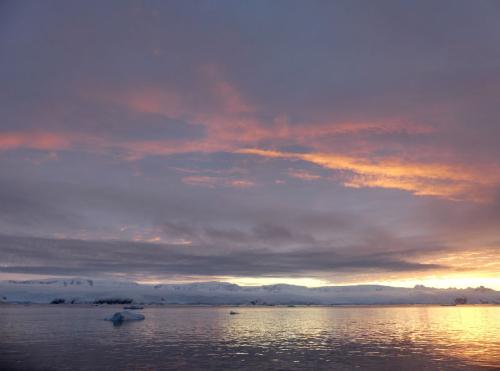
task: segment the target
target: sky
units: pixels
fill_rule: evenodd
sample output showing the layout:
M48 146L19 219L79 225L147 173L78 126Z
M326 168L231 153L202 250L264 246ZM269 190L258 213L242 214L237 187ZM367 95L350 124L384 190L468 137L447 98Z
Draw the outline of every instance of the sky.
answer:
M499 1L283 1L6 1L0 2L0 279L64 276L102 277L150 282L226 281L242 284L291 283L309 286L378 283L400 286L422 284L438 287L486 286L500 289L500 21Z

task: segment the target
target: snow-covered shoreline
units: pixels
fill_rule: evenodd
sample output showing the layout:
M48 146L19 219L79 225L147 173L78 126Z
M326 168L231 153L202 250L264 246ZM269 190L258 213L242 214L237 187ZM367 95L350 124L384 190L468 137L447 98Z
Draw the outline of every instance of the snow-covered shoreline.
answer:
M483 287L460 289L441 289L419 286L408 288L373 285L309 287L282 284L261 286L243 286L222 282L207 282L203 283L148 285L133 282L97 280L86 278L77 278L67 279L56 278L52 279L24 281L0 281L0 301L7 303L55 303L74 304L113 303L120 304L128 302L150 304L225 305L368 305L403 304L453 304L457 298L465 298L468 304L500 304L500 292Z

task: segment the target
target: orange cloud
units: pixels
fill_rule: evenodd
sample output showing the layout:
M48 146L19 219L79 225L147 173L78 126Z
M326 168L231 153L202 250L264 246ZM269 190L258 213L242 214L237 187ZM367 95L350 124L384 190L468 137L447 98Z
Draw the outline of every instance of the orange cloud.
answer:
M289 176L295 178L308 181L320 179L322 177L304 170L295 169L291 169L287 172Z
M346 171L343 176L348 179L344 182L345 186L358 188L365 187L374 187L398 189L405 190L417 195L423 195L438 196L453 199L453 198L476 199L480 198L480 189L485 187L492 186L499 181L498 176L487 176L479 169L472 169L457 165L413 163L395 159L388 159L373 161L366 159L333 154L313 153L295 153L253 149L236 150L237 153L255 155L270 158L278 158L292 160L300 160L312 163L328 169Z
M200 67L200 72L205 79L209 87L209 91L215 95L219 103L218 111L224 112L226 114L231 114L250 113L256 111L256 107L243 97L243 95L236 87L236 86L226 79L218 67L213 64L208 64Z
M328 169L342 171L341 180L346 187L399 189L418 195L434 196L455 199L486 200L485 190L491 189L500 182L498 169L482 169L477 166L473 168L458 164L411 162L403 159L389 158L374 160L368 156L351 156L339 154L313 152L309 153L297 153L273 151L257 149L240 149L247 144L253 144L270 135L257 121L242 121L233 126L233 130L225 130L230 123L227 118L223 117L218 121L212 117L206 121L214 125L208 128L208 137L197 140L116 141L111 137L94 137L77 133L29 132L7 133L0 134L0 150L12 150L20 148L27 148L51 151L64 150L75 147L85 150L108 152L119 151L123 159L134 160L150 155L168 155L180 153L199 152L211 153L224 151L255 155L270 158L305 161ZM222 180L216 177L207 177L193 176L182 178L185 184L212 187L218 186L235 187L253 187L253 183L246 180ZM302 170L289 171L289 176L305 180L319 179L319 175Z
M214 188L218 186L240 188L249 188L255 186L255 182L243 179L229 179L220 177L206 176L199 176L187 176L182 178L182 182L188 185L193 186L199 186L211 188Z
M410 123L400 118L384 121L337 121L290 123L286 115L279 115L266 121L259 114L260 108L245 98L244 94L215 67L210 65L201 69L200 93L186 94L167 87L146 86L126 91L90 94L85 96L102 101L124 106L135 112L160 115L205 126L205 137L198 139L126 140L116 139L111 133L100 136L85 135L78 132L13 132L0 134L0 150L11 150L25 148L54 151L78 147L83 150L119 153L122 159L134 160L153 155L166 155L195 152L207 153L222 152L246 153L264 157L306 161L328 169L341 171L342 183L348 187L375 187L405 190L417 195L427 195L450 198L480 199L483 190L500 182L499 169L481 169L463 165L437 161L432 163L404 160L396 157L377 159L372 155L381 148L379 144L361 140L356 148L343 149L343 153L330 153L332 137L348 135L354 144L358 134L364 139L367 133L431 134L437 129L430 125ZM244 180L221 181L215 177L192 176L182 179L187 185L251 187L254 183ZM303 146L311 149L309 153L278 152L255 149L270 144L274 146ZM306 180L316 180L321 176L302 170L288 171L290 177Z
M226 81L216 81L213 89L215 93L219 98L225 111L229 113L244 113L251 112L255 111L255 108L243 99L240 94L235 87Z
M251 181L242 179L235 179L237 180L233 180L229 181L229 183L232 187L243 188L249 188L255 186L255 183Z
M182 182L188 185L193 186L201 186L210 188L214 188L216 185L218 180L216 177L206 176L187 176L182 178Z
M163 88L149 87L145 87L129 91L110 94L99 93L98 95L106 100L120 104L124 104L133 110L141 113L158 114L173 118L180 118L186 111L185 103L179 94L171 90Z
M314 148L318 151L328 151L330 139L335 136L375 132L380 133L401 133L420 134L432 132L436 129L429 125L412 123L399 117L390 120L354 121L327 120L320 122L306 122L289 124L288 117L284 114L266 120L260 115L262 108L250 101L241 90L224 75L218 65L206 64L196 71L201 78L198 85L199 89L193 92L185 92L174 87L153 85L136 87L128 91L93 92L85 97L125 106L135 112L161 115L173 119L204 125L206 134L205 138L192 142L179 141L175 143L167 141L161 142L129 142L127 146L132 147L133 155L129 158L135 158L148 154L149 149L155 154L169 154L177 151L186 152L189 147L201 152L234 151L243 147L258 147L270 142L274 145L300 145ZM359 145L367 148L366 142ZM357 148L358 152L363 149ZM365 152L370 149L364 148Z
M9 133L0 133L0 150L11 150L21 148L28 148L42 150L56 150L65 149L69 147L71 143L71 139L65 135L47 132L13 132Z

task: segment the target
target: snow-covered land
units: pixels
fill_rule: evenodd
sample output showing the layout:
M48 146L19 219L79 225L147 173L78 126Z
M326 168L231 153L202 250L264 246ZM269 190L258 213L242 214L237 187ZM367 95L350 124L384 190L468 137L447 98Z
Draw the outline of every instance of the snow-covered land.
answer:
M64 279L56 278L52 279L24 281L0 281L0 301L16 303L111 303L206 304L279 305L302 304L316 304L320 305L341 304L450 304L461 298L472 304L485 303L500 304L500 292L485 287L461 289L440 289L418 286L411 288L394 287L375 285L309 287L282 284L261 286L240 286L235 284L220 282L182 284L145 285L132 282L98 280L83 278Z

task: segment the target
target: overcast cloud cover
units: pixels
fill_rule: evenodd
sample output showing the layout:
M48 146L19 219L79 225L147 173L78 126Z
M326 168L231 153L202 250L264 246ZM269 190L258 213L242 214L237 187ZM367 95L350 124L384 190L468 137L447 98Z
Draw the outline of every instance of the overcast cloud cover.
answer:
M500 288L500 14L498 1L349 1L104 1L1 1L0 6L0 278L27 276L110 276L153 281L270 278L286 282L292 278L313 278L331 283L386 282L467 279Z

